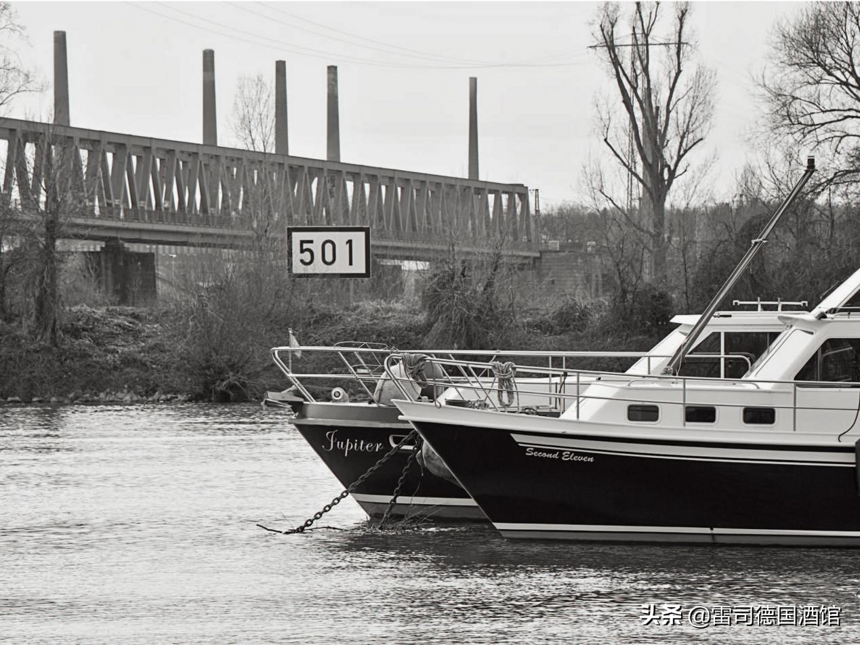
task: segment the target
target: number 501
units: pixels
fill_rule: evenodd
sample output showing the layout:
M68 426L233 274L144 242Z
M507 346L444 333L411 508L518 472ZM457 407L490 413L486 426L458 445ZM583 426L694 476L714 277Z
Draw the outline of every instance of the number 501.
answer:
M370 277L370 227L288 227L288 236L289 272L296 276Z

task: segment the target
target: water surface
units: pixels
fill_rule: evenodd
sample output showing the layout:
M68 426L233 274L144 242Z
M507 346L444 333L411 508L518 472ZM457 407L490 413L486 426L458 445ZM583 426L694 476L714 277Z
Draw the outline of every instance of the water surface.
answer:
M486 526L418 526L390 532L376 531L349 497L319 522L321 529L287 537L258 529L257 522L283 529L300 524L340 492L339 484L280 413L255 406L188 405L93 406L0 408L0 640L20 643L431 642L517 643L552 642L848 643L860 641L860 550L616 545L505 541ZM691 626L685 616L680 625L644 624L645 604L663 616L664 604L692 607L839 606L841 626Z

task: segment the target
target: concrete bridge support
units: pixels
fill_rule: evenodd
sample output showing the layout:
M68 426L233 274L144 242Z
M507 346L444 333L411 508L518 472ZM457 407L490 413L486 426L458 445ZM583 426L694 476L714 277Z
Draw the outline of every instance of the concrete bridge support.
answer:
M156 300L156 271L155 254L128 251L119 239L112 239L105 242L103 249L98 254L97 272L106 295L121 305L140 305Z

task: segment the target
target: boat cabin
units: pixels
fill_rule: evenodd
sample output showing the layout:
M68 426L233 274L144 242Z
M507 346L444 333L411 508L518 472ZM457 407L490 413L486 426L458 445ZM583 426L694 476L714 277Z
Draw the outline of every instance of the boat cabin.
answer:
M749 371L752 364L775 340L787 324L781 320L777 312L760 309L756 311L725 311L716 313L693 349L692 353L681 367L680 375L694 377L739 378ZM670 321L679 326L651 349L648 356L641 358L628 370L627 374L660 374L671 357L683 343L698 320L700 315L676 315Z
M563 417L587 420L596 423L635 425L666 428L689 428L741 431L776 431L839 437L853 431L860 434L860 274L858 270L809 313L782 314L779 319L787 326L743 376L734 380L688 377L683 370L679 376L643 377L623 382L594 382L584 391L578 404L570 407Z

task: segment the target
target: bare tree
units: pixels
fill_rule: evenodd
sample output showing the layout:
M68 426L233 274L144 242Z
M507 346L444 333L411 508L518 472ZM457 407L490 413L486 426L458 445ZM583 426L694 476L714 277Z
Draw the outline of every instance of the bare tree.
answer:
M14 44L26 41L24 29L19 22L17 14L9 3L0 1L0 114L4 113L19 95L30 92L42 91L43 86L34 73L23 65L15 51ZM5 319L7 315L7 280L11 272L22 262L23 256L16 248L20 230L17 216L8 203L0 204L0 319Z
M770 69L763 72L758 83L768 102L770 132L791 143L809 146L809 150L831 155L834 168L824 179L817 182L819 188L834 184L850 184L856 182L860 173L860 72L857 65L860 54L860 4L844 2L821 3L803 4L794 17L777 25L772 44Z
M57 242L64 236L64 227L67 221L85 207L86 201L80 169L80 158L74 160L77 154L70 139L57 135L49 125L39 124L33 128L31 145L23 166L17 170L17 189L20 219L26 228L24 244L30 248L29 291L33 299L32 334L36 339L55 346L59 341L60 283L61 255Z
M231 128L241 147L249 150L261 152L274 152L275 146L275 114L273 93L271 88L262 75L241 77L238 82L230 119Z
M27 69L20 60L13 47L14 43L25 41L24 27L19 23L17 14L9 3L0 1L0 112L4 112L17 96L24 93L39 91L43 90L43 85L36 77L32 70Z
M639 209L627 209L616 203L612 197L607 198L607 180L604 169L597 163L592 162L586 166L583 176L583 186L588 197L590 207L595 214L594 237L599 246L599 250L611 271L615 295L621 302L625 302L637 291L644 276L646 248L642 235L631 234L631 222L635 224L634 230L641 230L646 223L640 221L642 213ZM608 208L606 201L611 201Z
M57 132L51 124L33 121L28 127L20 128L10 140L9 156L13 165L0 199L0 248L4 252L0 258L0 305L5 308L7 304L6 297L10 291L17 296L15 304L25 329L35 340L54 345L58 344L61 295L60 285L63 256L58 241L69 236L66 229L68 221L86 209L86 197L81 157L70 135Z
M10 278L23 262L26 256L17 248L20 232L17 217L14 209L5 203L0 203L0 321L5 321L9 319L8 296Z
M650 276L655 283L666 283L666 258L672 236L671 224L667 217L667 200L675 182L690 170L688 155L705 140L712 120L715 77L711 70L694 64L692 60L693 49L688 28L690 7L687 3L676 4L671 30L665 38L657 34L662 15L660 4L636 3L631 12L628 33L622 23L621 9L617 3L603 4L595 33L595 49L606 63L617 90L621 109L616 105L598 105L598 116L603 140L613 160L642 193L642 205L624 202L602 173L593 174L595 188L606 204L622 216L628 227L640 234L650 258Z

